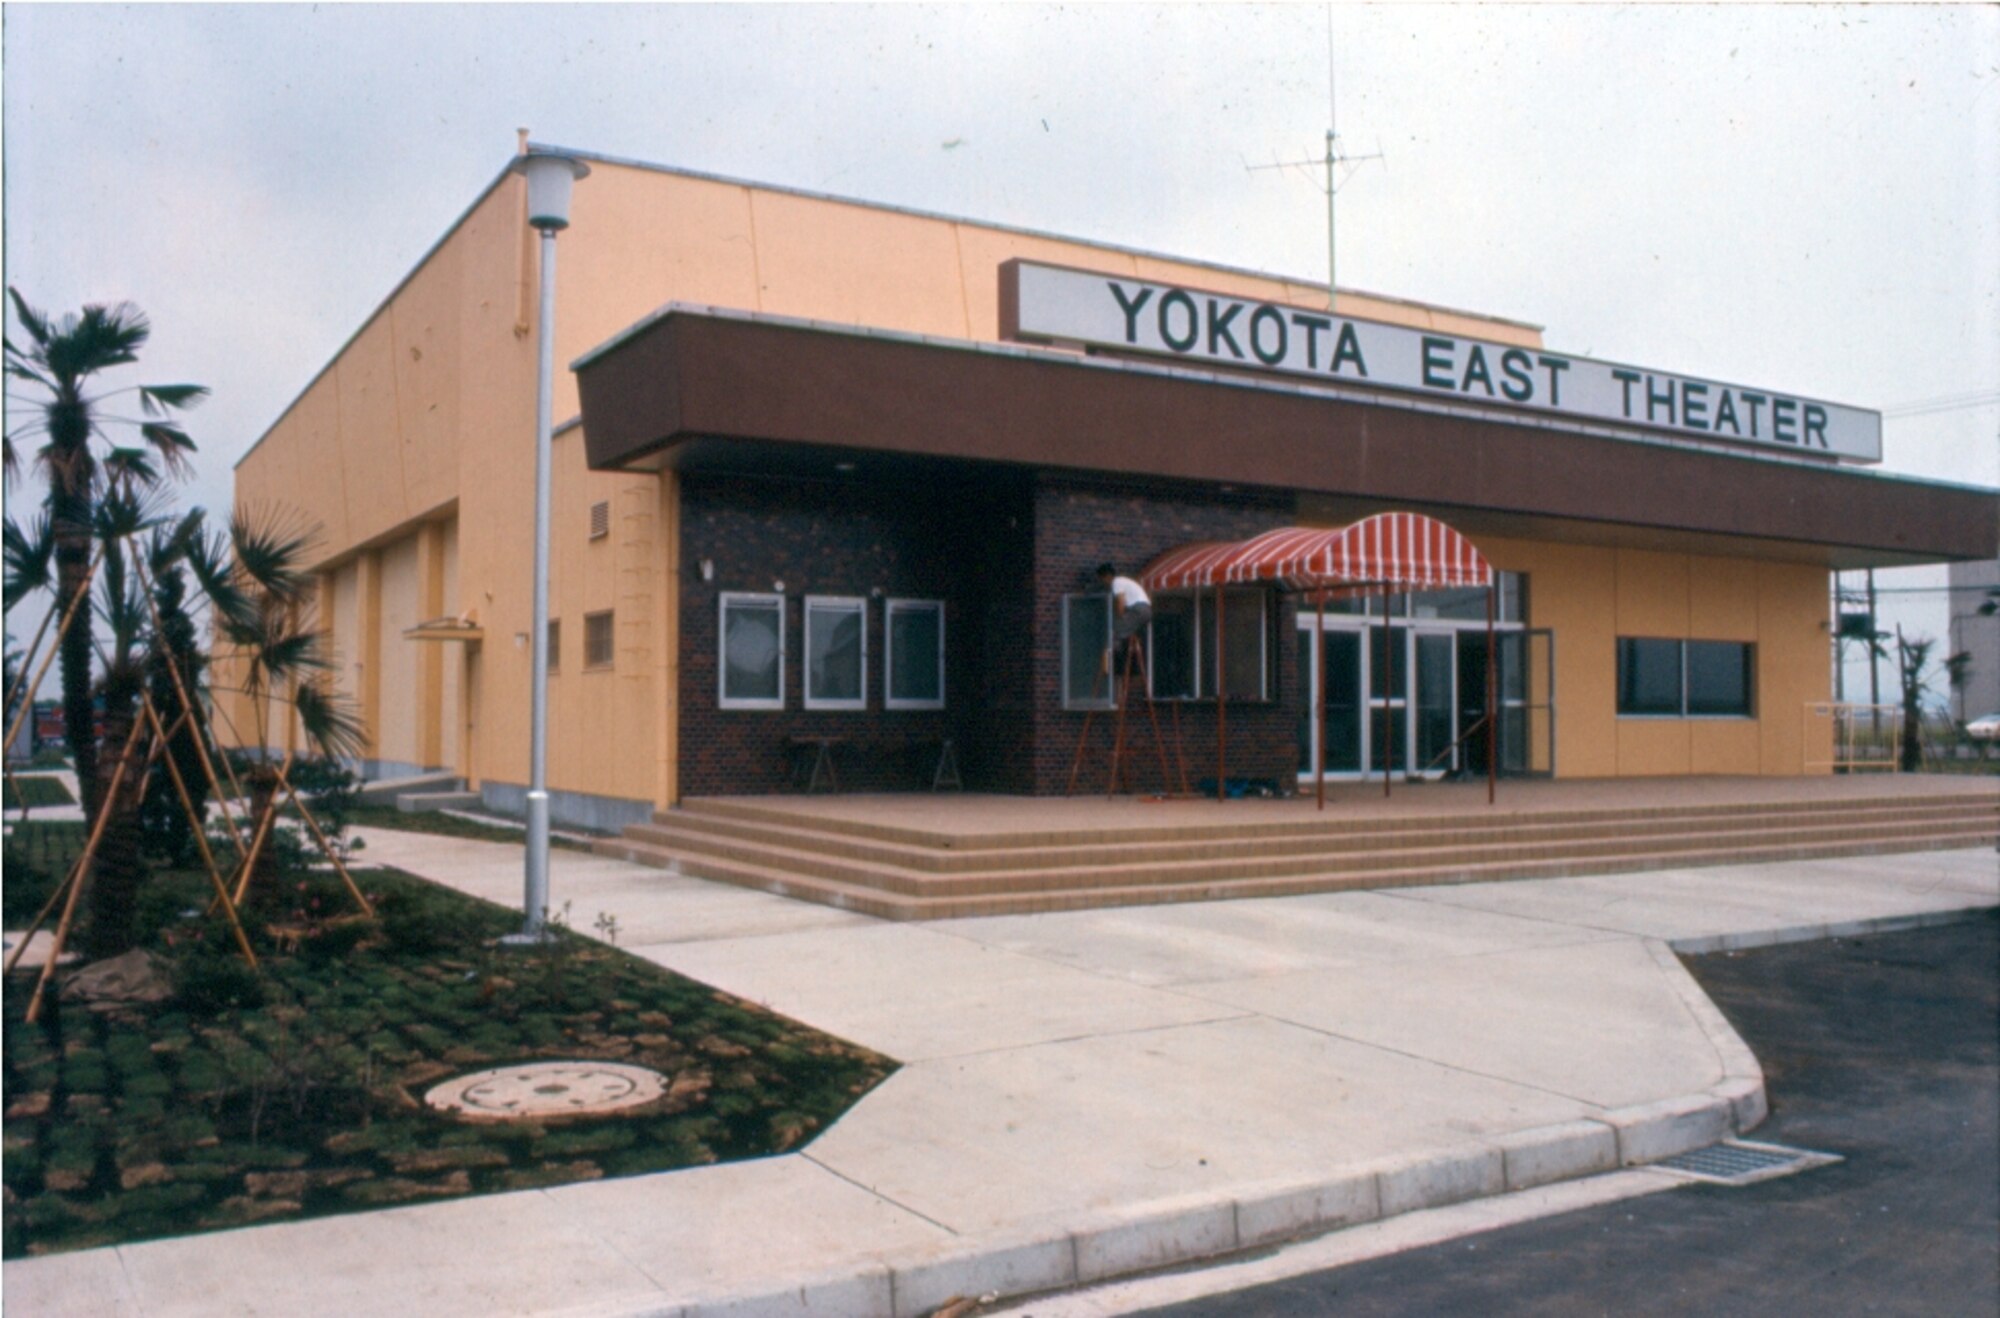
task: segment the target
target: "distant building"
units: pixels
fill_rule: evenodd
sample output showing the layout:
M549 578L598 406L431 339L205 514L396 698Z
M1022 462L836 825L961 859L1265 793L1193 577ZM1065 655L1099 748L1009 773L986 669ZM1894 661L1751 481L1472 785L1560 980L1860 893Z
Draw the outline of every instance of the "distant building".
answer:
M1484 592L1436 590L1313 606L1257 583L1154 600L1152 691L1174 705L1189 759L1267 781L1483 767L1459 737L1482 720L1489 663L1498 671L1502 771L1574 777L1827 772L1828 571L1990 558L1999 550L1995 494L1856 469L1880 458L1880 415L1812 398L1595 361L1549 349L1536 325L1345 289L1329 313L1323 285L1122 247L575 152L588 163L559 262L549 772L555 817L613 828L691 796L795 791L800 759L832 745L843 788L928 787L948 738L968 790L1058 794L1088 713L1108 621L1091 569L1108 559L1131 573L1184 546L1408 510L1450 524L1500 570L1496 643L1488 651ZM319 524L319 615L371 733L369 774L453 770L497 809L520 809L528 774L537 257L520 178L502 163L491 183L237 464L238 505L295 509Z
M1970 655L1966 683L1951 694L1953 717L1960 722L2000 711L2000 608L1981 609L1990 602L2000 602L2000 558L1992 561L1951 564L1949 568L1950 602L1949 653Z

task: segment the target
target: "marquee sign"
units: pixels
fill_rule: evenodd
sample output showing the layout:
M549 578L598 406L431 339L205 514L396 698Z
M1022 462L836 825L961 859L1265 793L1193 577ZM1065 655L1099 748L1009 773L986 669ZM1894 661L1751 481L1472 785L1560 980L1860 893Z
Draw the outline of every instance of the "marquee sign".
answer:
M1001 265L1002 336L1019 341L1073 343L1200 363L1408 392L1463 403L1525 410L1852 461L1881 461L1881 414L1793 395L1528 348L1134 279L1015 260Z

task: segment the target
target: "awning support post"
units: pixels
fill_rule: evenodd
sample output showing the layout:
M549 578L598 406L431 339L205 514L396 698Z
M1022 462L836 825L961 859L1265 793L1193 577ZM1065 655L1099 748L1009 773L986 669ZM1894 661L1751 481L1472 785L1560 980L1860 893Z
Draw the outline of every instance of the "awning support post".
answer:
M1226 638L1225 615L1225 590L1218 582L1215 587L1216 613L1216 645L1217 661L1215 674L1218 718L1218 761L1217 794L1218 802L1226 802L1226 715L1225 648Z
M1325 726L1323 714L1323 694L1326 681L1324 648L1325 590L1320 590L1317 600L1318 623L1311 652L1319 658L1310 677L1314 682L1311 701L1313 723L1312 742L1315 748L1314 767L1317 789L1317 808L1323 812L1325 800Z
M1383 581L1380 591L1382 606L1382 653L1384 664L1382 679L1384 695L1381 711L1382 733L1380 741L1385 799L1391 795L1390 766L1390 736L1393 665L1390 630L1390 597L1389 582Z
M1498 656L1495 640L1495 592L1497 585L1497 573L1490 578L1486 598L1487 667L1487 716L1489 723L1487 773L1490 805L1495 803L1497 774L1497 744L1500 724L1497 705L1497 678Z

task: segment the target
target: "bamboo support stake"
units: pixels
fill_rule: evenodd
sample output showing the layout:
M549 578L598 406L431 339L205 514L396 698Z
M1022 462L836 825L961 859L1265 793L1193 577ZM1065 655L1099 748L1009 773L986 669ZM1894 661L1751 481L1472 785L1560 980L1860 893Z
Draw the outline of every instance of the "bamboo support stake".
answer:
M211 702L209 709L211 716L227 726L229 733L236 739L240 746L249 744L244 741L241 731L222 705ZM227 755L221 755L218 743L218 755L230 780L231 790L235 797L245 797L241 784ZM243 695L255 695L245 688L222 688ZM211 693L215 689L211 683Z
M229 898L228 889L207 842L204 822L198 815L177 764L169 751L163 758L182 807L193 827L196 844L239 945L249 965L254 969L259 963L243 928L235 905ZM152 722L160 742L165 745L171 738L163 729L157 710L148 696L144 701L145 710Z
M109 804L116 799L144 724L136 719L104 797L106 804L100 809L84 851L79 857L66 884L68 895L47 957L24 1018L29 1024L37 1021L47 984L52 976L67 939L82 890L86 887L90 866L114 811ZM8 965L9 970L27 945L26 938Z
M33 665L57 611L53 601L45 612L23 660L23 666L6 692L5 699L7 707L11 708L24 691L29 670ZM6 745L11 746L14 734L11 730L7 736Z
M321 849L367 917L373 919L376 915L374 908L354 881L331 843L286 776L281 775L281 782L288 797L312 833Z
M240 906L244 900L255 866L255 862L274 824L277 810L277 793L274 791L262 817L258 822L251 841L250 854L245 857L234 894L234 900ZM277 772L280 784L285 783L292 759L288 753Z
M184 710L191 711L197 707L190 697L179 667L170 647L161 645L160 652L165 661L176 693ZM197 722L196 744L203 770L213 797L222 799L221 787L208 752L207 737L200 732L201 724ZM145 597L156 635L164 635L164 627L148 583L141 580L141 594ZM226 804L221 813L232 842L240 857L245 851L244 841ZM241 795L240 785L236 781L232 767L225 756L223 762L237 796ZM139 576L144 577L143 565L134 565ZM197 828L204 827L197 821Z
M81 587L65 612L57 630L56 644L51 647L26 689L30 693L39 689L48 669L60 652L62 637L67 633L79 605L88 599L90 587L97 569L102 560L102 549L88 567ZM4 748L11 749L18 735L20 728L32 709L33 700L23 700L21 709L6 734Z
M233 900L240 905L244 901L255 864L264 844L268 827L272 821L275 811L268 811L253 831L249 849L240 864L235 885Z
M20 941L6 959L3 974L11 974L35 935L40 931L42 925L65 895L69 885L66 877L65 882L57 886L29 926L19 935Z
M21 934L21 941L7 959L0 973L11 973L34 935L39 932L44 922L63 898L69 887L69 879L66 875L64 882L57 886L34 919ZM135 724L135 733L143 725ZM100 811L100 819L107 813Z

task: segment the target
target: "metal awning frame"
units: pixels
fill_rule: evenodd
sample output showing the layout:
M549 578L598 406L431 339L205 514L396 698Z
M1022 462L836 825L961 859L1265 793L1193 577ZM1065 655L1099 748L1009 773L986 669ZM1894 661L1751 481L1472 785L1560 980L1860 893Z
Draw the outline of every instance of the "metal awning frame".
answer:
M1389 598L1397 589L1484 588L1486 597L1487 681L1485 708L1489 805L1497 796L1497 652L1494 641L1496 575L1485 556L1450 525L1414 512L1383 513L1340 528L1281 528L1238 542L1195 542L1156 558L1139 577L1146 590L1194 589L1197 609L1203 587L1215 590L1218 739L1217 800L1226 800L1227 707L1225 606L1227 586L1265 585L1315 601L1322 637L1327 600L1381 597L1384 636L1390 624ZM1316 748L1314 772L1319 810L1325 803L1324 675L1311 692ZM1391 794L1390 719L1383 717L1381 757L1385 798ZM1360 576L1350 575L1357 557L1377 570ZM1403 564L1383 572L1384 564Z

